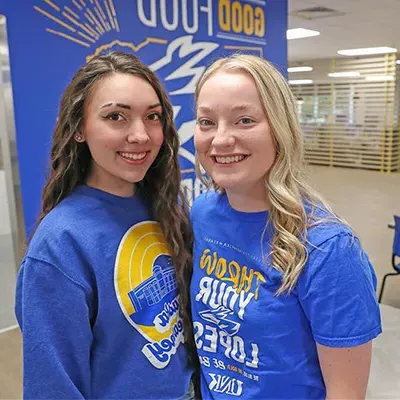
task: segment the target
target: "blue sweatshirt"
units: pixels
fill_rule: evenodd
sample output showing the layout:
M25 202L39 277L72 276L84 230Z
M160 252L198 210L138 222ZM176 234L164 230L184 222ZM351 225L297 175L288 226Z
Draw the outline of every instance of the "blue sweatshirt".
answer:
M24 368L24 398L74 399L81 398L125 399L180 399L187 392L192 372L183 343L183 328L179 313L179 303L174 270L167 245L158 223L153 220L147 206L138 196L123 198L85 186L80 186L45 217L32 238L18 276L16 299L16 315L23 334Z

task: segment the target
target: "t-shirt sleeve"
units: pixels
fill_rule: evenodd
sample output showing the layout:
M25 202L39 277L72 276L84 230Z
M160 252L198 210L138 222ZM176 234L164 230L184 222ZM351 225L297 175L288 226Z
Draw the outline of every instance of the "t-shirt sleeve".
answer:
M81 399L90 397L90 351L92 340L88 290L69 277L54 265L28 257L24 261L18 275L16 295L16 316L22 331L23 341L23 390L25 399Z
M308 319L316 342L329 347L351 347L360 345L373 339L382 332L379 307L376 298L376 277L372 266L366 254L362 249L358 239L349 233L340 233L314 248L311 249L308 261L299 279L298 286L299 300Z

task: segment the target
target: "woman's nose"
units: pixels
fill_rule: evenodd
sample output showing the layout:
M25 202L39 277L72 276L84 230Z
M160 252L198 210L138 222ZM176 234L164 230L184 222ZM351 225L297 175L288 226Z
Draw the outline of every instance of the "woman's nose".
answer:
M135 121L130 127L128 132L127 141L130 143L144 144L148 142L149 141L149 137L147 133L145 124L141 121Z

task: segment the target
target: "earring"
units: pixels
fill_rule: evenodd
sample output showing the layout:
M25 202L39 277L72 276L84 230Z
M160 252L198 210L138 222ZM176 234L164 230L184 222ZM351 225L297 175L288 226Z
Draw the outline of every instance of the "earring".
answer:
M80 135L75 135L75 139L77 142L81 142L82 140L82 136Z

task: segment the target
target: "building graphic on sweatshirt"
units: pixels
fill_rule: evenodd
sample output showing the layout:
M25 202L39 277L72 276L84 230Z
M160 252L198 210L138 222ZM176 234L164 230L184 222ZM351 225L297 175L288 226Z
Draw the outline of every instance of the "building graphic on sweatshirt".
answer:
M136 310L140 310L147 306L151 306L156 304L163 300L166 295L176 290L175 272L173 267L168 267L164 271L160 265L155 265L153 269L153 276L145 281L129 293L129 296Z
M130 228L125 234L120 243L116 259L114 273L114 282L115 292L122 312L129 323L147 340L141 351L156 368L163 368L168 365L171 357L183 341L183 327L179 312L179 299L175 276L175 269L171 262L170 252L160 226L156 221L143 221Z

